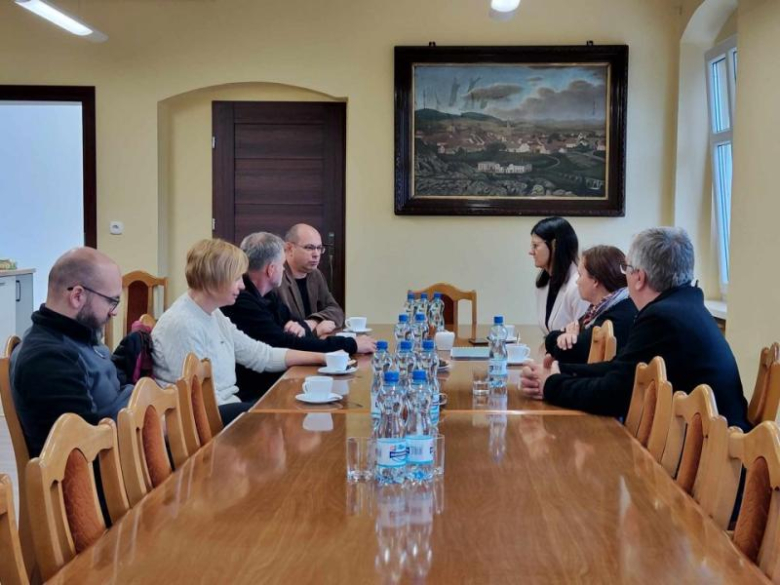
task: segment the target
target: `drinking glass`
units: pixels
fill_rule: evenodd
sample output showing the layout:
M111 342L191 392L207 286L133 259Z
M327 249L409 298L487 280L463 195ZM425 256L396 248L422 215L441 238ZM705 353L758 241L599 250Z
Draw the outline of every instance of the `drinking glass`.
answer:
M489 390L488 377L488 371L486 367L476 367L472 373L472 391L474 395L479 396L487 395Z
M441 476L444 474L445 460L445 437L441 434L437 434L434 439L434 457L433 472L434 476Z
M373 476L374 470L376 443L374 439L362 437L349 437L346 442L347 474L347 480L351 482L355 482L363 480L370 480Z

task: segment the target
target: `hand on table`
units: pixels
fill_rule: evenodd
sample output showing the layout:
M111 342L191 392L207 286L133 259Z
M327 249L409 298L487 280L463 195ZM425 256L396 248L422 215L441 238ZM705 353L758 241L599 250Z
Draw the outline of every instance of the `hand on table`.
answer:
M363 354L374 353L376 350L376 341L372 337L366 336L359 336L356 338L357 348L357 353Z
M286 323L283 330L287 333L292 334L298 337L303 337L306 332L303 326L296 322L291 320Z
M335 331L336 327L335 323L330 320L324 320L316 325L316 335L319 337L323 337Z
M521 372L521 390L526 397L537 400L542 400L544 397L544 384L550 375L561 373L557 361L553 361L549 369L542 365L533 363L523 368Z
M570 350L574 344L576 344L580 329L578 321L573 321L566 326L562 334L557 337L557 345L561 350Z

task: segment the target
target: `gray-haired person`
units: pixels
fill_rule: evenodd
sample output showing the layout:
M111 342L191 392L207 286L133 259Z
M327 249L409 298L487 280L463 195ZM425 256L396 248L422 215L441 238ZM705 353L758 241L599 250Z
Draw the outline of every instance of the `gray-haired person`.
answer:
M222 312L244 333L271 346L316 352L326 352L343 350L349 353L372 353L376 347L375 341L366 335L355 338L334 336L322 339L316 336L307 322L292 315L288 306L281 300L277 291L283 280L285 268L285 242L278 236L264 231L248 235L240 244L249 259L249 266L243 277L245 289L240 292L235 304L221 308ZM257 398L264 393L277 378L279 374L258 373L238 365L236 369L239 397L244 401Z
M708 384L714 392L719 413L726 417L728 423L749 431L747 407L735 359L729 346L706 307L701 289L692 284L694 268L694 250L688 234L681 228L659 227L645 230L635 236L622 269L627 278L629 293L639 312L626 344L611 362L587 365L563 364L554 363L548 371L538 364L524 369L522 385L525 395L561 406L603 415L622 417L626 415L632 394L635 368L639 362L647 363L658 355L664 359L668 378L674 390L691 391L699 384Z

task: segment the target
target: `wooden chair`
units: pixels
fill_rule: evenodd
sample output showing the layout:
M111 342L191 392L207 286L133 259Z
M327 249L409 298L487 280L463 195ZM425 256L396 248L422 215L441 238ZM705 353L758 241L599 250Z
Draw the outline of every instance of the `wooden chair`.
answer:
M776 342L769 347L765 347L761 350L759 366L753 393L748 410L748 420L754 426L766 420L775 420L780 402L780 345Z
M435 292L441 293L444 304L444 319L446 327L457 334L458 330L458 305L461 300L470 301L472 310L471 329L471 338L476 338L477 326L477 292L473 290L469 291L464 291L446 283L438 283L423 289L414 292L415 294L426 293L431 301Z
M0 473L0 584L5 585L27 585L29 581L23 556L15 519L12 485L9 476Z
M648 449L657 462L661 462L662 457L671 421L673 396L671 384L667 380L664 360L659 356L651 360L650 364L637 364L633 392L625 424L629 432L644 446Z
M617 341L614 332L613 323L609 320L605 320L601 326L594 326L593 329L589 354L588 359L589 364L607 361L611 361L616 354L617 346Z
M707 463L708 446L711 424L719 416L713 392L709 386L704 384L696 387L690 394L680 391L674 393L673 399L671 423L661 462L666 470L688 494L692 495L697 502L701 501L700 496L704 483L710 480L707 475L708 461Z
M182 376L177 383L179 392L180 404L183 404L182 413L184 432L188 447L194 445L194 437L198 438L198 447L206 444L223 429L223 424L217 403L213 383L210 360L206 359L200 360L194 353L189 353L185 359L183 366Z
M12 352L21 341L19 337L14 335L8 338L5 344L3 354L0 358L0 397L14 452L19 488L20 511L19 516L19 535L28 578L32 573L35 563L35 554L30 525L30 520L27 503L27 495L25 471L30 458L27 445L15 405L11 389L10 378L10 357Z
M128 335L131 325L144 314L155 315L155 287L163 287L163 310L168 308L168 282L167 277L156 277L143 271L133 271L123 275L122 308L122 336Z
M180 467L189 456L187 447L185 443L176 389L172 385L162 389L152 378L141 378L135 386L127 407L119 412L117 425L120 460L129 504L134 507L149 491L158 486L172 474L172 467L168 455L161 417L165 417L168 440L176 469Z
M746 468L746 474L742 502L733 535L733 542L746 556L758 565L771 580L776 580L780 574L780 430L774 421L764 421L747 434L735 427L730 428L728 443L728 455L732 465L726 467L722 475L730 486L738 484L741 467Z
M44 581L50 578L76 555L94 543L107 530L98 497L93 462L98 459L103 494L112 523L120 519L129 508L122 476L117 443L116 424L110 419L104 419L96 426L90 425L75 414L65 413L56 421L45 443L40 456L32 459L27 466L27 483L31 521L38 565Z

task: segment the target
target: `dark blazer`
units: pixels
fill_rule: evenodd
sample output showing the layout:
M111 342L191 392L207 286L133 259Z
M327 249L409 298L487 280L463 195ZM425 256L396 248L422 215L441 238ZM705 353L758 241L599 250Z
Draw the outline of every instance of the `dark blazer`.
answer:
M343 350L351 354L357 352L357 342L352 338L336 336L320 339L312 334L305 322L293 317L289 309L281 300L276 292L272 291L263 297L247 275L243 275L245 290L240 293L235 304L221 308L222 313L232 321L238 329L254 339L272 346L299 350L303 351L326 352ZM244 401L259 398L280 377L281 373L264 372L259 373L237 364L236 369L239 397ZM302 338L284 331L284 325L291 320L296 321L306 329L307 335Z
M602 325L604 321L608 320L612 322L618 349L625 345L628 339L629 333L637 314L636 306L630 298L626 298L608 309L596 318L592 326L586 329L581 329L576 342L570 350L562 350L557 345L557 339L564 331L558 330L550 332L545 339L546 351L561 363L587 363L594 327Z
M708 384L713 390L719 413L725 417L730 425L736 425L746 431L751 428L747 420L747 407L736 362L729 346L704 304L703 294L700 288L686 284L666 291L639 312L625 344L612 361L589 365L561 364L561 374L550 376L545 383L544 399L552 404L603 415L622 417L626 415L630 402L636 365L641 362L648 363L655 355L664 358L668 378L674 390L691 391L699 384Z
M343 327L345 318L343 310L329 290L324 276L317 268L306 276L306 286L312 313L306 316L301 295L294 277L288 265L285 263L285 271L282 283L278 290L279 297L288 307L294 318L299 320L312 319L316 321L330 320L334 322L337 327Z

